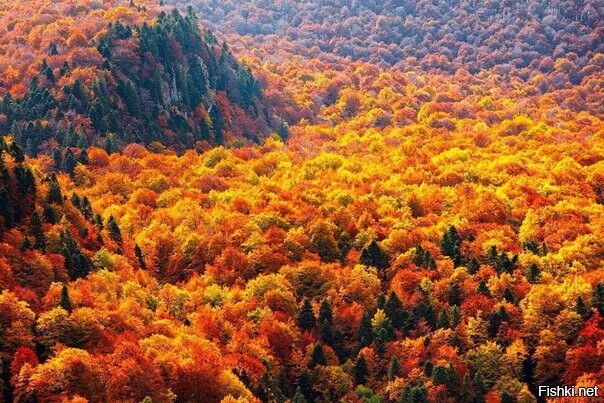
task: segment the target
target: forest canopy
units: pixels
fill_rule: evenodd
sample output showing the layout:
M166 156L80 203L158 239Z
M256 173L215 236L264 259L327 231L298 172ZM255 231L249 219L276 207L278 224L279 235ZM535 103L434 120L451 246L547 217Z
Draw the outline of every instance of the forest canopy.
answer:
M604 139L602 21L597 2L337 2L245 2L107 1L0 2L0 344L0 392L2 401L237 402L537 402L539 385L604 386Z

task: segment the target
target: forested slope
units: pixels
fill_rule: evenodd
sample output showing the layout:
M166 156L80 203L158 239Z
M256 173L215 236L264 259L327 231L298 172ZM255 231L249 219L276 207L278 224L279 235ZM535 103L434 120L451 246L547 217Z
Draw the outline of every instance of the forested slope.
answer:
M210 145L236 141L256 141L268 133L272 118L262 100L262 90L248 68L238 63L226 44L219 44L211 32L200 28L195 15L154 8L152 13L142 6L109 8L93 3L70 9L70 1L42 4L35 14L16 24L15 15L26 15L27 5L4 10L4 50L0 63L6 69L0 81L0 131L13 137L29 156L52 153L59 168L72 172L76 162L86 160L85 151L89 145L99 146L110 152L116 152L127 143L136 142L161 149L162 145L181 151L193 147L206 148ZM42 23L49 27L43 30L38 29Z

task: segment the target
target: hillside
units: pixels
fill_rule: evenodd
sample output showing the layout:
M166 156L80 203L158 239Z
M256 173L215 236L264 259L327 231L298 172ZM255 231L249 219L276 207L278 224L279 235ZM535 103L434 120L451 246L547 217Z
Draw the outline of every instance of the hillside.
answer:
M270 114L262 99L262 90L248 68L238 63L226 44L220 44L209 30L201 31L196 17L192 14L183 15L168 9L151 13L142 8L122 7L106 10L82 9L69 13L69 2L55 2L41 7L35 15L17 25L7 22L20 10L8 10L3 19L10 30L4 34L5 52L0 61L7 68L0 85L1 107L0 131L13 137L31 157L40 153L53 154L57 167L72 173L76 161L86 161L85 149L92 144L114 153L129 142L170 147L180 152L191 147L206 148L210 145L236 141L257 141L269 132ZM78 29L70 25L68 34L46 30L41 33L30 27L43 22L52 27L84 19ZM25 39L30 52L38 57L32 60L14 48L19 38ZM56 38L59 33L68 35L67 40ZM19 36L29 29L28 37ZM149 14L158 15L152 21Z
M496 67L507 72L525 69L551 70L552 60L567 57L572 58L579 71L594 54L603 51L604 17L601 5L597 0L577 1L546 1L532 0L519 2L420 0L354 1L266 1L256 0L215 2L206 0L191 1L167 0L169 4L193 7L207 24L226 34L233 34L233 38L250 36L256 44L255 48L264 48L271 53L284 50L307 57L335 61L341 58L371 62L383 67L393 65L405 70L418 67L454 72L460 65L472 73ZM576 73L571 78L575 85L581 78Z

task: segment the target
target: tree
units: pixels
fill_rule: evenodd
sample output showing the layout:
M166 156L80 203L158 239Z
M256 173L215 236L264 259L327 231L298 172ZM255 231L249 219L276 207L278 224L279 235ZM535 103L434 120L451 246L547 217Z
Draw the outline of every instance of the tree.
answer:
M320 365L324 366L327 365L327 361L324 350L322 346L321 342L317 342L314 346L312 352L311 359L309 364L310 368L314 368L316 365Z
M70 148L67 151L61 167L63 171L68 173L73 176L74 169L77 163L74 157L73 152Z
M600 315L604 315L604 283L598 283L595 287L593 293L592 301L592 305L593 305L595 309L596 307L600 313Z
M20 164L24 162L25 161L25 157L23 152L21 148L17 143L13 141L11 144L9 151L15 160L16 163Z
M437 328L448 329L451 325L449 320L449 316L447 310L448 309L442 309L438 317L437 324Z
M488 287L486 282L483 279L479 284L476 291L479 293L484 295L488 297L489 295L490 297L490 291Z
M413 387L407 386L404 390L401 396L401 402L406 403L429 403L428 396L428 392L426 387L421 383L417 386Z
M324 221L320 221L311 228L311 241L318 255L320 256L321 260L327 263L339 261L340 257L340 250L334 236L333 224Z
M432 381L434 385L446 385L449 383L448 372L448 367L439 365L437 365L433 368L432 375Z
M579 296L575 305L574 310L575 312L581 316L584 320L588 318L590 316L591 312L590 308L586 305L581 296Z
M308 403L308 401L303 394L300 387L299 386L296 390L296 392L291 401L293 403Z
M72 313L73 310L67 286L65 284L62 286L61 293L61 297L60 301L59 306L67 311L67 312Z
M382 327L383 328L380 328L375 338L376 350L379 356L382 357L385 355L386 351L386 343L389 339L388 330L387 332L386 328Z
M329 301L325 299L326 300L323 300L319 308L319 319L320 323L327 322L331 324L333 323L333 313L331 305Z
M313 402L315 394L312 385L310 374L304 369L300 374L298 380L299 389L308 402Z
M365 311L362 316L360 323L359 332L359 348L362 348L368 346L373 342L374 336L373 329L371 321L372 317L369 312Z
M259 383L255 391L255 395L259 396L262 401L279 402L285 402L285 398L282 392L269 369L262 376L259 381Z
M0 186L0 218L3 218L1 223L4 228L11 228L14 222L14 214L15 214L12 202L10 196L8 192L4 187Z
M43 214L44 218L48 223L52 224L56 224L56 214L53 207L50 204L46 203L44 205Z
M60 169L62 165L63 161L63 158L61 150L59 147L54 147L52 152L52 156L55 169Z
M120 245L121 245L123 241L120 229L113 216L114 215L111 215L108 220L107 225L107 229L109 232L109 236L116 242Z
M30 230L31 234L34 238L34 248L39 250L44 251L46 247L46 238L42 226L42 222L38 213L36 210L34 210L31 217L30 222Z
M321 334L321 338L327 345L332 345L333 341L333 315L331 305L328 300L323 300L320 306L319 311L319 321Z
M136 258L137 258L140 268L144 270L147 270L147 266L144 260L144 256L142 251L139 245L137 244L135 244L134 250Z
M470 351L466 355L466 361L472 370L474 374L480 373L482 381L487 388L492 388L499 378L505 369L504 364L505 364L503 352L500 346L493 342L487 340L487 342Z
M508 302L513 304L517 304L518 301L517 300L514 296L509 287L507 287L504 291L502 297L503 295L503 299Z
M478 261L475 257L473 257L468 264L467 270L470 275L473 275L477 273L480 268L480 265Z
M86 277L92 267L92 263L88 257L83 254L79 246L69 230L64 230L60 236L62 247L61 253L65 259L65 265L69 275L72 280Z
M369 266L375 267L379 269L385 269L389 267L389 258L387 254L381 249L375 240L372 240L368 247L362 250L361 256L360 263Z
M397 294L392 290L390 294L384 305L384 310L390 321L392 325L395 329L402 329L406 327L408 319L408 313L405 309Z
M536 284L540 281L541 273L541 272L537 264L533 263L529 268L529 269L526 276L528 282L532 284Z
M55 175L53 174L52 174L49 185L49 191L47 199L48 204L49 203L62 204L63 202L63 197L62 195L60 186Z
M366 383L369 372L367 365L366 359L362 353L360 353L357 358L354 365L353 370L354 377L356 385L361 385Z
M450 282L449 285L448 295L448 299L449 305L454 306L460 306L463 299L462 300L462 296L461 287L455 282Z
M461 252L461 244L462 240L461 237L454 226L451 226L447 232L443 236L441 243L441 252L446 256L451 257L456 267L460 266L463 262L463 256Z
M401 375L400 370L400 364L398 359L396 355L394 355L391 360L389 369L388 374L388 380L390 381L394 381L396 377Z
M316 323L316 319L311 302L307 297L303 302L302 306L301 306L297 321L298 325L301 329L306 331L310 331L314 328Z

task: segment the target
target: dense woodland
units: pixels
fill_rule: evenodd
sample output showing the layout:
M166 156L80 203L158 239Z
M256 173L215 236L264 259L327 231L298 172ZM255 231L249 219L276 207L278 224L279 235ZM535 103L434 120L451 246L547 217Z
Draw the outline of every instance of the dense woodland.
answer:
M197 10L204 22L222 32L251 37L257 48L265 47L277 53L284 49L294 54L334 61L338 57L367 61L383 66L395 65L402 69L411 69L417 67L447 71L453 74L460 65L472 73L485 69L497 68L509 74L524 74L523 69L551 70L553 60L569 57L580 70L589 60L591 55L603 51L604 10L599 0L564 1L526 0L521 1L429 0L344 1L340 0L310 1L297 1L229 0L217 2L208 0L167 0L169 4L190 5ZM570 79L575 84L581 81L578 76L570 75Z
M75 2L0 2L0 107L0 390L5 401L116 402L537 402L537 385L604 386L604 60L600 12L595 3L525 2L519 11L511 4L385 2L382 6L356 1L345 7L334 1L224 3L211 9L201 0L177 10L154 1ZM458 32L475 53L441 58L447 67L431 65L430 56L455 48L434 39ZM570 21L539 49L530 20L544 28ZM510 42L503 33L517 26L532 30ZM416 36L401 30L398 18L415 21ZM532 54L526 63L514 61L516 46ZM496 46L501 58L485 58L483 46ZM95 60L84 68L81 52ZM305 40L321 49L305 52Z
M94 3L74 10L68 1L55 5L42 5L33 19L16 25L13 16L26 14L28 5L19 5L4 16L2 24L6 26L3 64L6 70L0 81L2 92L0 130L11 135L22 147L28 156L35 157L41 152L54 154L58 166L71 173L77 161L86 162L86 150L91 144L114 153L126 144L136 142L158 149L167 146L179 151L194 147L200 150L230 141L258 140L266 135L274 118L262 103L262 90L247 66L240 65L224 43L220 44L210 30L201 31L196 17L192 12L182 15L176 10L156 11L157 19L153 21L144 8L110 8L100 11L98 21L84 21L80 27L89 31L72 30L72 24L97 11ZM36 54L40 59L33 63L20 52ZM36 28L43 24L54 29L39 32Z

